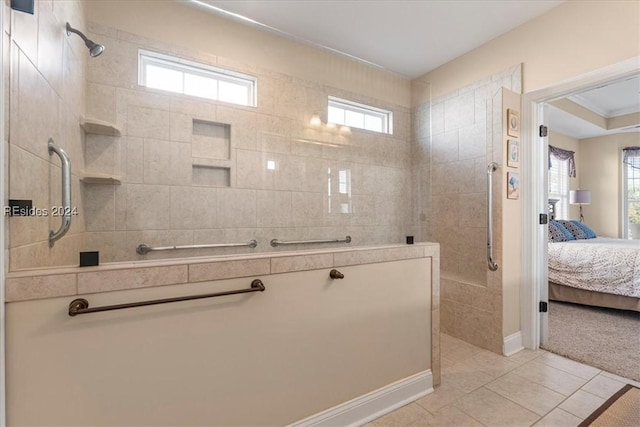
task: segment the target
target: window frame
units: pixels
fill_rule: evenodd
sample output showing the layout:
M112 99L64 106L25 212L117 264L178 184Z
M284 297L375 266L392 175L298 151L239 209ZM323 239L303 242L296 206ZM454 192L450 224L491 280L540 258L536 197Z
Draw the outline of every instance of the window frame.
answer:
M562 182L559 186L559 190L566 190L565 194L558 192L552 192L551 187L552 183L551 176L548 177L548 199L559 199L556 204L555 217L557 219L570 220L570 205L569 200L570 192L569 161L568 159L564 160L559 159L553 156L551 156L552 167L548 169L549 176L552 173L557 175ZM562 164L557 173L554 169L554 164Z
M393 111L380 108L332 96L328 96L327 107L327 122L343 126L384 134L393 135ZM362 114L365 116L380 118L382 122L382 129L381 131L369 129L362 127L354 126L346 124L346 112L348 111ZM345 119L340 123L334 122L329 120L329 109L330 107L342 109L345 113Z
M144 49L138 49L138 85L153 90L158 90L166 92L232 104L250 107L257 107L257 89L258 79L254 76L193 61L178 57ZM151 65L169 70L176 71L183 73L183 88L181 92L147 86L146 77L146 66ZM196 95L186 94L184 88L184 74L188 74L200 77L209 78L218 82L218 86L216 99L208 97L200 97ZM219 82L224 82L246 87L248 95L247 103L239 103L231 102L219 99Z
M622 203L622 230L624 239L629 239L630 230L629 223L630 225L629 214L629 180L631 179L640 182L640 176L636 177L629 177L629 170L633 168L628 164L624 162L624 153L620 162L622 169L622 180L623 184ZM637 163L640 163L640 156L632 156L633 159L638 159ZM640 175L640 171L638 174Z

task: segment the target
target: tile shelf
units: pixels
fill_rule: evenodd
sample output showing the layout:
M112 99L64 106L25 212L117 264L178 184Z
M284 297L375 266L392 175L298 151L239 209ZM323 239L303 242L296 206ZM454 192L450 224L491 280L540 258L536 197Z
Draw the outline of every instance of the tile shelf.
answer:
M118 127L113 124L103 121L91 118L82 117L80 121L80 125L87 134L95 134L111 136L121 136L121 131Z
M83 173L80 179L83 183L87 184L110 185L121 185L121 177L113 175L97 173Z

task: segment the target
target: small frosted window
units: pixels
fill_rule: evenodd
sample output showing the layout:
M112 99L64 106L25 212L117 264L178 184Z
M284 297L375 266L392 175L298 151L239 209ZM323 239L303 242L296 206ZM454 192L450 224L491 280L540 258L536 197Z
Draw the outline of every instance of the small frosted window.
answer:
M367 130L382 133L393 134L392 129L393 113L390 111L333 97L329 97L328 101L327 118L329 123Z
M344 117L345 113L343 109L329 105L328 110L328 122L331 123L335 123L340 124L344 123L345 119Z
M183 73L175 70L160 67L152 65L149 65L146 69L146 82L148 87L176 92L182 92L183 88Z
M381 118L380 117L370 116L369 117L368 115L364 117L364 128L368 130L379 132L382 132L383 126L383 122Z
M242 104L248 97L248 88L239 84L230 82L220 81L219 84L219 100L221 101L233 103L238 104Z
M218 83L215 79L194 75L185 74L185 83L184 94L193 96L197 96L214 100L218 99Z
M156 89L230 103L256 107L256 89L257 79L251 76L171 56L139 49L139 85Z
M353 127L364 129L364 114L357 112L347 110L345 113L345 122L344 124L348 126Z

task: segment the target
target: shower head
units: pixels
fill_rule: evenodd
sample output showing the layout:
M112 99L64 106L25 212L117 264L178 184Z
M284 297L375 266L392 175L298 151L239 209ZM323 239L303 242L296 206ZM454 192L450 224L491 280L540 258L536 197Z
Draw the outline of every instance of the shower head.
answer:
M89 39L81 32L71 27L67 21L66 26L66 32L68 36L72 33L79 35L83 40L85 44L89 51L91 57L96 57L103 53L105 46L96 43Z

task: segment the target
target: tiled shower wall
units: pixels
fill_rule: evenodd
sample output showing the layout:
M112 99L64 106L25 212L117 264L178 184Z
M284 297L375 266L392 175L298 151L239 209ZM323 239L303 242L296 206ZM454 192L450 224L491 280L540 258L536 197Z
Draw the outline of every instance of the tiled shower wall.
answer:
M65 22L84 30L84 17L82 1L64 1L40 0L35 2L35 11L33 15L11 10L6 2L4 29L5 45L8 49L8 81L9 115L7 125L9 130L8 141L9 172L8 199L32 199L34 208L46 209L50 214L9 218L8 248L10 270L41 266L78 264L78 253L84 245L84 215L80 208L83 204L78 172L83 168L82 136L78 118L84 113L86 61L89 53L78 36L66 37ZM48 242L49 231L59 229L61 218L51 215L51 208L60 205L61 195L60 161L57 156L49 156L47 145L49 137L65 150L72 159L72 204L78 207L79 216L74 217L70 231L50 249Z
M100 250L102 262L275 250L269 244L270 239L295 240L353 237L352 245L402 242L406 234L415 234L412 211L410 145L410 111L406 107L384 104L378 100L218 57L168 45L132 34L90 23L89 36L108 47L102 56L88 63L87 88L87 117L115 124L122 132L120 137L87 135L85 149L85 171L118 176L122 185L83 184L86 225L85 249ZM137 54L139 48L165 53L254 75L258 78L258 108L238 106L146 89L137 85ZM394 114L393 136L354 129L349 132L309 125L311 116L318 113L325 124L328 94L392 110ZM217 249L159 252L141 256L134 251L140 243L155 246L247 242L252 239L259 240L257 249ZM267 169L268 161L275 165L275 169Z
M416 143L418 170L429 171L429 182L426 173L417 177L418 184L431 191L420 191L417 196L417 216L423 233L431 233L425 237L439 243L441 252L441 327L444 332L495 352L502 352L502 284L500 270L495 273L488 271L486 257L486 211L486 192L487 164L493 160L502 165L502 107L501 88L507 88L519 93L521 89L521 67L517 66L444 96L414 107L414 139ZM494 253L499 256L501 247L501 183L498 174L494 175ZM421 91L420 82L414 82L413 91Z

